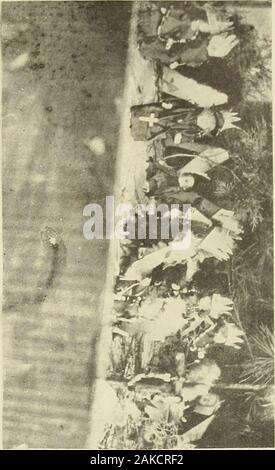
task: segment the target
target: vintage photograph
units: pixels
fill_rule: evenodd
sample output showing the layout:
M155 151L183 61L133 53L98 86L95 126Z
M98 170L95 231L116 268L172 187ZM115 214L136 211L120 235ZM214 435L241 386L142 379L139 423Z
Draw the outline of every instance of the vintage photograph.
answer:
M1 326L3 391L2 449L32 450L38 449L142 450L265 449L274 447L273 181L272 74L272 0L176 1L1 1L2 126L2 241L3 273Z

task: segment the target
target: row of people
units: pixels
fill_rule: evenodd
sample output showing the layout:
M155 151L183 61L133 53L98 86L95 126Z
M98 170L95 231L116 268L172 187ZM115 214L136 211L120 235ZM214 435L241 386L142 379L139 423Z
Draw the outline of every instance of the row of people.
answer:
M167 67L168 61L161 57L148 56L149 59L159 59L162 64L160 83L161 100L156 102L131 107L131 132L134 140L148 142L148 146L157 145L162 150L149 159L146 183L144 189L148 196L156 201L171 204L190 204L192 208L192 221L208 227L203 236L194 233L192 249L186 252L177 262L187 262L191 279L201 261L210 256L222 260L228 259L232 253L235 239L240 237L241 228L232 211L221 208L197 188L199 182L204 181L206 187L214 168L224 163L231 158L227 150L212 144L219 134L233 128L237 128L237 124L240 119L236 113L226 109L228 98L226 94L184 76L180 73ZM191 2L183 9L165 8L154 5L142 11L139 20L139 43L149 44L158 41L168 54L174 47L193 48L194 41L206 39L211 42L214 37L223 37L224 30L233 27L231 21L218 21L211 6L206 5L200 6ZM171 246L167 246L154 255L150 254L136 261L126 274L131 279L143 277L149 264L176 262L176 252ZM234 35L234 46L238 43Z

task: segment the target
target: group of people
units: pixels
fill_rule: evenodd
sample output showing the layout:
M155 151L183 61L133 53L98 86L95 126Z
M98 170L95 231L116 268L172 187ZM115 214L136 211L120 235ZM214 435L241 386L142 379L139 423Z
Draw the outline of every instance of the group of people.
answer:
M235 127L239 119L237 114L228 109L228 96L224 93L184 75L176 69L182 65L197 67L212 57L225 57L238 43L230 18L218 18L213 6L205 3L201 6L194 2L184 2L184 6L148 3L139 13L138 30L138 47L144 58L158 63L160 95L159 101L131 107L131 132L134 140L147 142L148 156L147 179L143 189L149 200L159 203L191 205L191 223L192 237L191 246L185 250L177 250L174 245L182 240L160 241L156 244L139 246L134 257L129 256L132 241L127 246L127 263L116 285L114 334L126 340L142 333L141 373L132 377L128 384L129 393L134 393L137 412L150 422L172 421L178 429L178 449L186 441L192 442L199 439L213 418L221 403L220 397L212 389L220 377L220 369L214 361L207 358L207 351L213 345L217 344L239 348L243 340L242 333L231 319L233 304L229 298L216 293L208 296L191 288L193 278L206 258L214 258L219 261L228 260L232 253L235 240L241 237L242 230L233 211L219 207L211 198L211 191L207 191L215 168L226 163L230 158L228 151L220 146L212 144L219 134ZM156 344L163 344L168 337L181 331L181 350L175 353L173 371L169 370L169 374L159 374L151 366ZM153 445L152 433L145 431L143 438L147 446ZM170 284L165 283L165 273L175 266ZM183 352L186 343L188 352Z
M220 208L204 194L210 191L205 191L215 167L222 165L230 158L228 151L212 143L219 134L233 128L237 128L236 124L240 119L236 113L223 107L228 104L228 95L205 84L200 84L175 70L175 58L180 65L198 66L210 56L224 57L239 43L232 31L233 23L227 19L221 20L217 18L217 14L210 4L199 6L193 2L186 2L183 10L172 6L165 8L155 4L140 12L139 25L139 51L149 60L158 61L162 69L160 83L161 98L158 102L135 106L131 110L131 128L133 139L147 141L150 146L159 146L155 156L148 161L147 179L144 189L147 195L159 202L171 204L190 204L192 208L192 222L205 228L203 237L194 235L194 251L191 257L189 252L186 263L193 266L189 271L192 278L199 260L213 256L219 259L228 259L231 254L234 241L241 233L241 228L232 211ZM198 49L203 52L198 62ZM141 266L144 260L140 260L136 263ZM164 262L160 255L160 263Z
M139 23L138 27L140 51L145 58L157 60L170 65L175 68L181 65L199 66L209 59L209 57L222 58L226 56L238 43L236 36L232 31L233 27L233 22L228 19L225 13L221 14L217 14L217 12L210 3L199 4L194 2L184 2L184 8L180 8L180 5L172 6L167 1L167 8L163 1L162 4L150 5L142 11L140 13Z

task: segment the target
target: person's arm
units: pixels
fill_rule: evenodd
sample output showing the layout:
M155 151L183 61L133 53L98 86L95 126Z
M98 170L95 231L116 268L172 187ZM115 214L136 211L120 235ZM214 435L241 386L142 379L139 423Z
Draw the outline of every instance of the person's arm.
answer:
M167 164L164 160L160 160L158 161L154 161L153 163L155 168L168 175L169 176L177 178L177 171L173 168L168 165Z
M186 65L194 67L199 66L206 62L208 58L208 49L207 51L208 43L208 38L204 39L195 45L193 43L184 45L184 47L180 46L174 46L173 51L173 57L178 56L171 65L170 68L175 68L181 65Z

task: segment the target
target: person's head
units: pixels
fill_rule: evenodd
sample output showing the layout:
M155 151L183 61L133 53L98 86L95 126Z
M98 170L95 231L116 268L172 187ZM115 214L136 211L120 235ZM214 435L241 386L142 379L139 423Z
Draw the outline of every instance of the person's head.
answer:
M178 181L179 187L183 189L184 190L190 189L194 186L195 182L195 179L193 175L179 171L178 174Z
M220 403L218 395L212 393L208 393L208 394L201 396L198 401L194 409L195 412L206 416L211 416L218 408Z

